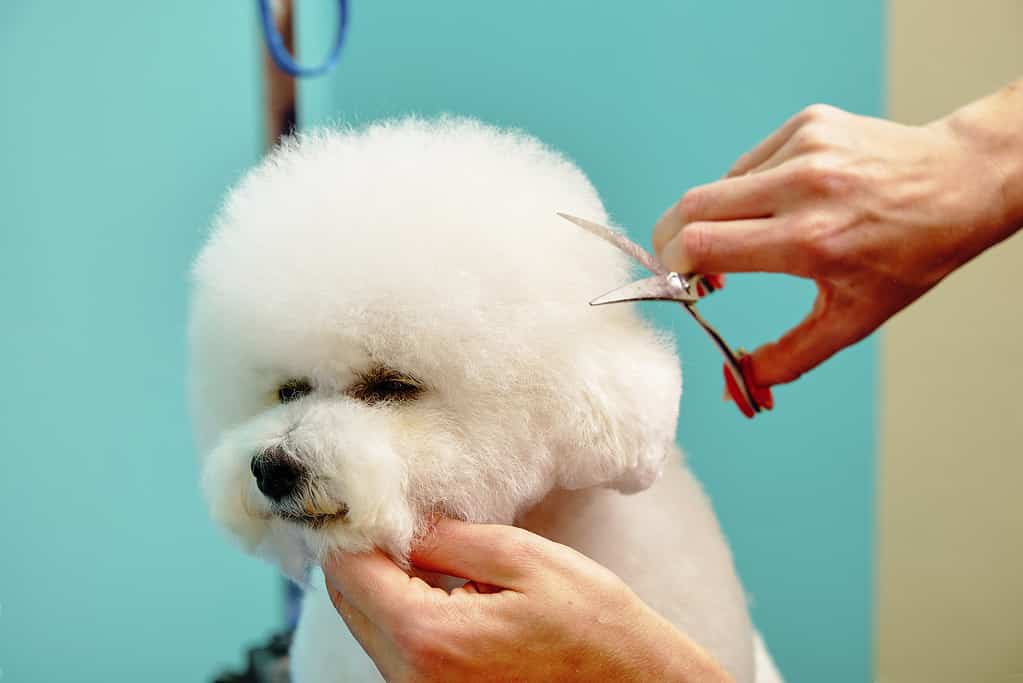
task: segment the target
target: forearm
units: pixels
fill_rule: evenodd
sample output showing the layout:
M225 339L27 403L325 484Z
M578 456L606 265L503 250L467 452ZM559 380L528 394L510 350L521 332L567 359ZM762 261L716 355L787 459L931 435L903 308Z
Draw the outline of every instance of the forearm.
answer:
M965 106L932 124L945 127L974 154L985 160L998 187L998 195L1002 201L995 206L990 207L990 220L979 226L978 238L985 243L978 245L980 251L1010 236L1023 226L1023 78L988 96Z

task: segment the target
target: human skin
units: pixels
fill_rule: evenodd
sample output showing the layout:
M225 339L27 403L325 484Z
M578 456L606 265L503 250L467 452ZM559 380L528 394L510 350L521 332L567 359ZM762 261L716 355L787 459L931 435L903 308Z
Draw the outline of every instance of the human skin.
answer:
M400 568L380 552L332 556L324 565L326 583L334 606L388 682L465 681L672 681L680 683L721 683L733 679L698 646L642 602L616 575L574 550L521 529L502 525L476 525L450 520L440 520L429 537L414 550L411 559L416 568L470 579L469 583L447 592Z
M773 272L815 280L819 295L808 317L778 340L752 352L753 379L763 387L792 381L846 347L857 342L975 256L1014 233L1023 223L1023 84L1023 79L925 126L910 126L853 114L828 106L814 105L800 112L749 152L739 158L724 179L688 190L656 223L652 243L663 265L682 273Z

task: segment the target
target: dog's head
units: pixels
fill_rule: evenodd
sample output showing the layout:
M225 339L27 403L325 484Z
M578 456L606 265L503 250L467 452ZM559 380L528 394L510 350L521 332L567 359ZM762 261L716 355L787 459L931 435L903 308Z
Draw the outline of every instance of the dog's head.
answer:
M202 459L202 483L214 516L249 546L285 563L333 549L360 550L376 545L402 559L424 521L439 514L475 521L508 522L553 489L610 485L626 491L641 490L655 479L674 437L681 376L673 350L626 305L591 308L587 300L628 280L631 265L614 248L554 215L558 209L604 221L606 214L594 189L577 168L533 139L461 119L426 122L413 119L373 126L360 132L318 132L285 144L245 178L231 193L195 266L190 330L193 404Z

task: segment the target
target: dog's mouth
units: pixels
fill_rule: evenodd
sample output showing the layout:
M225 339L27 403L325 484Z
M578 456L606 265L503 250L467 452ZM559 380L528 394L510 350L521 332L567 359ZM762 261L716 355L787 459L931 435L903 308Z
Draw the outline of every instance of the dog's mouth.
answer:
M275 510L274 514L281 519L297 524L309 527L314 529L318 529L332 523L345 520L349 512L348 506L342 503L336 511L324 513L312 513L306 512L298 513L286 510Z

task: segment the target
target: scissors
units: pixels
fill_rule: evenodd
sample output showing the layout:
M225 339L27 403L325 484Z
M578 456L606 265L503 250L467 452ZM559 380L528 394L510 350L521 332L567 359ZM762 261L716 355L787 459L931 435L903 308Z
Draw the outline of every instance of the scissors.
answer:
M697 311L695 305L701 298L723 286L723 275L680 274L666 270L652 255L620 233L604 225L565 213L557 212L559 216L614 245L650 271L654 275L617 288L588 302L594 306L626 302L649 301L671 301L677 303L688 312L712 340L724 357L723 373L727 392L726 398L730 398L747 418L751 418L758 413L772 409L774 404L770 388L757 385L752 378L751 356L740 349L733 351L719 334Z

